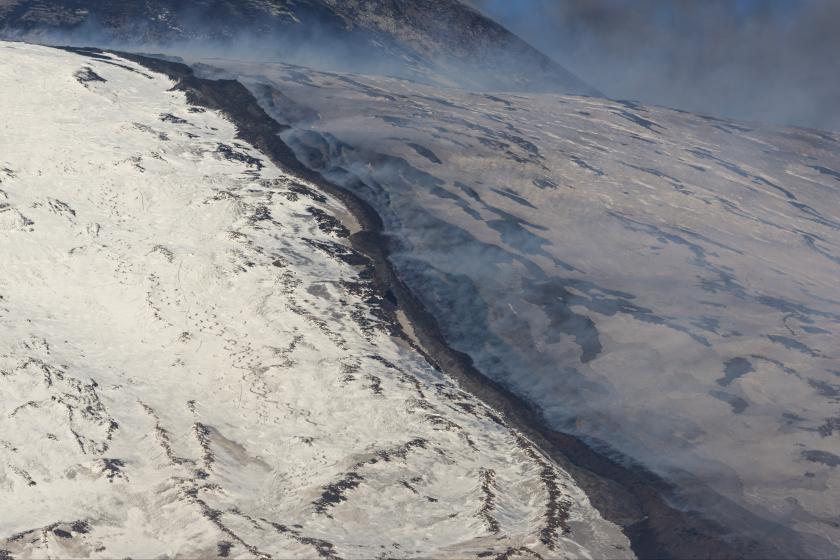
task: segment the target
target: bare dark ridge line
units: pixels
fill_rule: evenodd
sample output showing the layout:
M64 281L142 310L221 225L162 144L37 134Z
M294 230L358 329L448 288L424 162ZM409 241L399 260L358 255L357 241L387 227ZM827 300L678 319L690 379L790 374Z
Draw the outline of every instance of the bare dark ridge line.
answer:
M484 522L489 532L493 534L499 534L501 530L500 524L494 516L496 508L496 474L494 470L481 468L479 475L479 482L482 495L481 499L482 505L476 516Z
M398 276L389 259L389 242L380 217L372 207L352 193L330 182L300 163L293 150L278 136L285 128L267 115L247 88L235 80L210 80L196 77L189 66L145 55L114 51L107 51L169 77L177 84L173 89L183 91L191 104L222 112L238 128L238 137L254 146L284 170L314 185L343 204L359 222L361 230L350 237L353 248L371 260L374 271L373 283L386 300L383 308L397 326L395 312L399 309L408 317L421 346L416 348L433 366L458 382L461 387L499 412L506 422L521 432L555 463L570 474L604 518L621 526L631 542L632 551L640 558L709 559L739 558L762 560L770 558L794 558L798 534L778 524L778 532L792 545L786 549L739 534L697 512L681 510L671 503L679 503L679 491L674 485L597 441L585 441L579 437L552 429L536 406L481 373L473 364L469 356L448 346L435 319L413 295ZM95 48L56 47L83 56L102 57L106 51ZM748 519L755 515L741 508L740 513Z

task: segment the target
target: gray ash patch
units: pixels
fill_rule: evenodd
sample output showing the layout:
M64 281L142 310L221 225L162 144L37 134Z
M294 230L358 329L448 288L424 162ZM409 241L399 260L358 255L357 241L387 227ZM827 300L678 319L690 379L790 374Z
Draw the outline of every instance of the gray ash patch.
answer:
M543 178L532 179L532 184L536 187L540 189L553 189L558 187L556 182L548 178L543 177Z
M665 130L662 126L657 123L626 110L620 110L614 113L625 119L654 133L661 134L660 130Z
M84 67L73 74L77 81L86 87L88 87L88 84L95 83L105 83L108 81L103 78L95 72L89 67Z
M364 266L370 264L370 260L365 256L359 252L337 243L308 239L303 240L313 247L318 249L352 266Z
M775 343L780 344L789 349L803 353L813 357L818 357L820 354L803 343L791 337L778 335L767 335L768 339Z
M809 166L813 169L817 171L821 174L832 177L836 180L840 182L840 172L835 171L826 167L816 165L818 166Z
M72 532L80 534L84 534L89 533L91 529L90 524L86 521L80 520L72 523L70 527L71 527Z
M340 238L346 238L350 236L350 231L335 217L315 207L308 207L307 211L317 221L319 229L324 232Z
M836 455L832 453L820 450L806 450L801 452L801 457L808 461L825 465L832 468L840 466L840 456Z
M725 376L717 380L718 384L725 387L730 385L734 381L747 374L754 371L752 364L747 359L740 357L729 359L725 364Z
M808 380L808 384L816 390L818 394L825 397L834 398L840 397L840 385L831 383L816 379L810 378Z
M579 167L583 169L587 170L595 174L596 176L601 177L605 175L604 171L593 165L588 163L580 157L576 155L570 154L569 159Z
M305 536L302 532L303 527L299 525L290 526L262 519L274 528L277 532L290 537L298 543L312 547L320 558L324 558L328 560L341 560L335 550L335 546L331 543L322 539Z
M140 123L133 123L133 125L136 129L147 133L152 135L156 137L162 141L169 141L169 136L164 132L157 131L151 127L147 125Z
M97 467L106 477L109 482L113 482L117 479L126 479L125 475L123 471L125 464L123 460L115 458L102 458L97 461Z
M744 133L752 131L749 128L739 125L734 122L707 115L697 115L702 119L712 123L712 126L717 129L730 134L737 133Z
M327 202L327 197L300 183L293 183L288 186L286 195L287 199L294 201L298 200L299 196L303 196L311 199L319 203L323 204Z
M817 428L817 430L821 437L825 438L830 437L836 432L840 432L840 417L833 417L825 420L825 422Z
M249 221L253 224L259 222L266 221L273 222L273 218L271 214L270 210L267 206L263 205L258 205L254 210L254 211L249 218Z
M76 211L72 208L66 203L57 199L47 198L49 209L54 213L61 215L76 217Z
M532 209L536 209L536 207L529 201L521 195L509 189L502 189L492 188L491 190L499 195L509 199L518 204Z
M433 163L437 164L441 164L443 163L433 151L419 144L415 143L408 143L407 145L413 149L417 154Z
M169 113L165 113L160 115L160 121L175 124L188 124L188 120L181 118Z
M230 556L230 553L235 544L229 541L222 541L217 544L217 555L222 558L226 558Z
M721 391L713 390L708 393L713 397L728 404L732 407L732 412L736 414L741 414L748 408L749 404L743 398Z
M217 146L216 153L222 158L231 162L242 163L257 170L261 170L264 168L264 164L261 159L252 156L247 153L246 152L224 144L220 144Z

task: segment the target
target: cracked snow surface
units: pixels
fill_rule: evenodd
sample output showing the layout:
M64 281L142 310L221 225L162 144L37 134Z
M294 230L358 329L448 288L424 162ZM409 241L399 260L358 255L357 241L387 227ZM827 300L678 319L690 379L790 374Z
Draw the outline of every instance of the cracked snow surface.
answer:
M341 76L278 64L257 66L206 60L245 80L267 111L291 127L283 136L306 164L366 199L378 210L395 242L393 258L400 274L440 322L450 345L471 355L480 370L535 402L554 425L601 441L681 484L688 503L759 538L818 557L836 557L840 550L840 288L840 136L825 132L739 123L627 102L557 95L473 94L385 78ZM807 542L794 544L789 527Z
M334 217L346 214L336 201L314 192L237 138L234 126L219 114L189 106L170 80L113 56L86 57L41 47L0 42L0 504L0 557L380 557L630 557L627 541L616 526L603 520L567 473L553 466L531 443L424 361L380 311L364 258L348 258L347 230ZM733 365L728 392L753 374L740 363ZM770 371L771 363L749 359L755 371ZM808 350L821 356L830 350L808 340ZM825 238L813 236L816 247L827 248ZM814 328L824 326L823 315L815 315ZM812 460L811 470L828 468Z

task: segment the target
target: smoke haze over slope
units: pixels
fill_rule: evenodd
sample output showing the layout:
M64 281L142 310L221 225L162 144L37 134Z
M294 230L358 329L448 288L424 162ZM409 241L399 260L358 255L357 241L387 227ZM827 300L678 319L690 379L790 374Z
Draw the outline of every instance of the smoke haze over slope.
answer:
M123 0L0 0L0 37L52 44L67 44L159 52L165 47L180 54L195 52L252 60L279 60L331 70L396 75L428 83L472 89L544 91L597 95L597 91L494 21L459 0L341 0L253 0L245 3L235 0L197 0L189 3L172 0L150 0L143 3Z
M840 3L830 0L572 0L473 0L476 6L611 97L637 99L644 102L738 118L836 130L840 129L837 103L840 98L840 63L834 53L840 52Z

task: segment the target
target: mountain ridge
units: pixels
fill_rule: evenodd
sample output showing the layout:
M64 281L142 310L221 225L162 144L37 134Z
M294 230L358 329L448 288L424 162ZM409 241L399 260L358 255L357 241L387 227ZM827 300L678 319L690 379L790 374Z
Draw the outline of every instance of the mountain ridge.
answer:
M474 8L457 0L376 0L372 1L302 0L201 0L189 3L177 0L151 0L141 3L124 0L3 0L0 4L0 36L63 44L107 47L189 45L193 48L219 48L220 43L248 54L258 53L311 63L316 60L350 70L392 73L436 84L478 89L548 91L597 96L601 94L556 62Z

